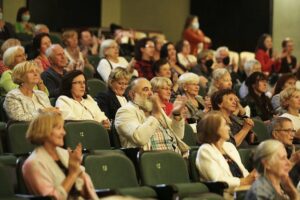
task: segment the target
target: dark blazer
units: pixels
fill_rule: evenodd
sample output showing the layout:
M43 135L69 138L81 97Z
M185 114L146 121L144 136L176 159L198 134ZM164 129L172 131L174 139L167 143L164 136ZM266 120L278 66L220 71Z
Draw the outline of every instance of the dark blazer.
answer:
M49 92L49 96L50 98L52 97L57 98L60 94L61 87L62 81L63 76L58 73L51 67L50 67L40 75L43 81ZM67 74L66 73L65 69L63 72L63 75Z
M100 108L110 120L113 119L114 121L117 110L121 107L121 106L119 102L115 93L110 88L105 92L101 92L96 96L96 100Z

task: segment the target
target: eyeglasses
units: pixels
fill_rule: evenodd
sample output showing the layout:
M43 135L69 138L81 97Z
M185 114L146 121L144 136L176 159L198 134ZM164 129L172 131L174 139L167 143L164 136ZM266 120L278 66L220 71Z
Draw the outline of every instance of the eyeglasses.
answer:
M281 131L290 133L295 134L296 132L296 130L292 129L279 129L274 131Z
M73 82L72 83L72 84L81 85L86 85L86 82L84 81L75 81Z

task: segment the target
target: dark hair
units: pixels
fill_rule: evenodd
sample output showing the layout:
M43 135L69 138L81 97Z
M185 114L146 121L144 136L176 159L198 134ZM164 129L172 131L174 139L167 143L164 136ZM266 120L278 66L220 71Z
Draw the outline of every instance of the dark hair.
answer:
M113 23L111 23L110 26L110 33L113 35L114 34L116 30L122 29L124 28L120 25Z
M213 110L220 110L219 103L220 105L223 101L223 97L227 95L233 94L236 95L234 91L231 89L222 89L224 90L219 90L212 94L211 98L211 102Z
M253 89L252 85L256 84L260 81L262 80L266 80L267 82L267 76L261 72L255 72L253 73L247 78L245 83L249 90L249 92L254 90Z
M87 28L83 28L79 30L78 33L78 39L79 41L82 37L81 33L82 35L82 32L88 32L92 35L90 36L93 36L93 34L91 30Z
M48 33L40 33L36 35L35 35L33 39L33 48L34 58L37 57L40 52L40 50L41 42L44 37L48 37L50 40L51 42L51 39Z
M277 82L274 90L274 94L272 95L275 95L281 92L282 91L285 84L289 79L295 79L296 81L296 77L291 73L287 73L289 74L285 74L280 77Z
M184 44L184 41L187 41L185 40L181 40L177 42L175 48L176 46L176 51L179 52L181 52L183 48Z
M200 144L205 143L213 143L217 142L220 138L220 136L218 133L219 129L221 125L222 114L218 111L212 111L208 113L197 123L197 137L198 141Z
M61 94L73 99L73 97L71 91L73 83L72 83L74 79L75 78L80 75L83 75L86 81L86 78L83 72L78 70L74 70L67 73L62 79ZM84 100L85 99L87 98L88 88L87 90L87 85L86 83L85 94L83 96Z
M260 49L265 50L263 51L267 51L267 49L264 43L267 37L271 37L271 35L264 33L266 34L264 34L259 37L255 51L256 52ZM272 57L272 49L270 49L269 53L270 55L268 56Z
M154 63L152 68L154 76L155 74L155 77L157 73L159 73L161 66L162 66L168 63L167 59L160 59Z
M168 47L169 45L173 45L175 47L173 43L172 42L168 42L166 43L161 47L160 56L161 59L167 59L168 57Z
M194 18L199 18L195 15L191 15L187 17L185 22L184 29L184 30L188 28L190 27L188 26L190 26L192 21L193 21Z
M16 21L18 22L22 22L22 15L26 12L30 10L26 7L20 7L17 12Z
M142 55L141 48L145 48L147 43L150 41L153 42L153 40L149 38L143 38L141 39L136 43L135 48L135 59L138 60L142 60Z

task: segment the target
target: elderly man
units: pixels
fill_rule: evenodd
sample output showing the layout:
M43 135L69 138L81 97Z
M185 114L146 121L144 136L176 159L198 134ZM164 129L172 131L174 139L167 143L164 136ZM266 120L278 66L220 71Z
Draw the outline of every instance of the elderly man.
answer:
M144 78L138 78L131 83L129 92L130 100L125 106L123 106L117 111L115 121L115 126L118 132L122 147L139 147L145 150L171 150L180 153L184 155L189 149L185 143L181 141L184 135L184 121L182 117L182 113L184 109L185 99L180 96L175 100L172 112L172 119L171 119L165 115L158 102L158 96L152 93L150 82Z
M276 117L272 122L272 137L277 140L278 140L283 143L286 149L288 156L288 157L291 162L291 168L292 168L289 174L295 186L299 183L300 179L300 151L295 151L295 147L293 144L294 135L296 131L295 130L292 122L289 118L283 117Z
M66 71L64 68L67 64L67 59L65 55L64 50L59 44L54 44L49 47L46 51L46 55L48 58L51 65L48 69L41 74L41 77L49 92L49 97L53 97L56 98L58 97L60 93L60 89L62 78L65 75Z

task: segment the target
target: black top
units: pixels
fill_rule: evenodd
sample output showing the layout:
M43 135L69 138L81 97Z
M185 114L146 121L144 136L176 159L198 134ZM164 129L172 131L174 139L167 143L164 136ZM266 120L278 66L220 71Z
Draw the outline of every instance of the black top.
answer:
M231 172L234 177L243 178L243 175L239 167L234 160L231 159L228 155L224 154L223 155L229 166Z
M295 56L291 56L291 62L289 63L288 64L287 57L282 58L281 61L281 66L279 72L280 73L290 73L293 71L291 70L295 68L297 64L297 60Z
M41 74L41 77L43 81L49 92L49 96L50 98L53 97L57 98L60 94L61 86L62 82L62 78L66 73L66 71L64 70L62 75L58 73L51 67L49 68Z

